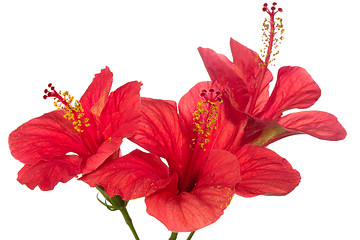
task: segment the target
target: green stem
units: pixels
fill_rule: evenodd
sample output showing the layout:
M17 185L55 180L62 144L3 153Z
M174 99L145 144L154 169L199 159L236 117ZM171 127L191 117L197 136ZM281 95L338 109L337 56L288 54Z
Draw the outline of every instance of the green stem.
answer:
M176 240L177 238L178 233L176 232L172 232L171 236L170 236L169 240Z
M121 212L124 218L126 223L132 232L136 240L139 240L139 238L132 222L132 219L131 219L127 210L126 207L124 207L119 209Z
M192 231L189 235L187 239L187 240L191 240L192 236L194 235L195 231Z

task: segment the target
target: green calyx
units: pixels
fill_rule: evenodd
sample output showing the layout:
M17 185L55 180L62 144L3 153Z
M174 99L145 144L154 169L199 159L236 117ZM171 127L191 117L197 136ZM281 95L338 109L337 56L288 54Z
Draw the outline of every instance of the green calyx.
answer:
M97 194L97 198L100 203L105 206L108 210L112 211L121 210L127 207L128 201L124 201L121 196L117 195L116 195L113 197L108 196L103 187L99 186L96 187L103 196L105 199L105 201L100 200L98 196L100 194Z

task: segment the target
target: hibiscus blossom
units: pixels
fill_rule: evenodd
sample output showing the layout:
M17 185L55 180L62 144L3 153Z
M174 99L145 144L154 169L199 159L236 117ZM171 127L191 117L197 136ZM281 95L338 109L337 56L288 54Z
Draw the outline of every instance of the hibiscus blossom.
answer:
M139 92L141 83L134 81L126 84L109 94L113 79L113 73L107 67L97 74L79 101L74 101L73 97L66 91L62 93L57 91L51 83L45 91L44 99L55 98L54 105L60 109L48 113L24 123L9 135L9 146L13 157L25 164L18 174L18 181L33 190L37 185L42 190L52 190L58 182L66 182L75 176L93 171L109 157L113 155L118 156L119 152L119 147L124 137L130 137L134 132L136 125L140 119L140 99Z
M132 199L145 196L145 202L147 206L147 212L162 222L170 231L177 232L195 231L216 221L230 202L234 193L249 197L261 194L278 195L285 195L296 187L301 179L298 172L292 168L290 164L272 151L255 146L246 145L241 148L233 148L240 144L247 116L242 114L242 121L232 121L234 112L232 107L223 101L221 92L217 91L218 83L202 82L197 84L186 94L180 99L178 109L175 102L145 98L141 100L143 118L138 130L131 140L150 152L146 153L137 150L121 158L108 160L94 172L83 176L83 180L91 186L101 185L110 196L119 195L125 200ZM167 164L163 163L160 157L166 160Z
M303 109L311 106L317 101L321 94L320 89L307 71L300 67L293 67L289 66L281 67L278 72L277 82L270 96L269 95L269 84L272 80L272 75L268 68L273 56L277 55L278 51L274 53L273 49L277 47L278 42L282 40L282 36L276 39L276 34L282 34L283 30L282 22L280 18L274 18L276 13L283 10L276 8L275 2L270 11L265 3L263 10L269 14L270 19L264 21L265 48L261 55L266 59L262 61L259 55L231 38L230 44L233 57L233 63L223 55L217 53L211 49L203 48L198 49L212 81L219 83L222 87L224 94L224 98L228 98L234 108L253 117L252 122L249 122L247 129L248 137L247 141L260 146L265 146L277 140L287 136L303 133L322 139L335 141L345 138L346 132L335 116L329 113L320 111L306 111L294 113L283 116L283 112L295 108Z

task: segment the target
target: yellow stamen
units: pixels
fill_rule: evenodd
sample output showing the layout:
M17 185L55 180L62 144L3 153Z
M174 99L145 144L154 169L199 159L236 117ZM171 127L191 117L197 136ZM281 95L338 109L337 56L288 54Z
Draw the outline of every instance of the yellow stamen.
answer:
M207 101L199 102L195 111L193 114L194 127L193 131L197 132L197 138L192 139L194 145L198 139L198 143L201 148L205 151L206 151L205 145L211 140L209 138L212 130L217 128L216 127L215 125L218 118L218 107L215 102L209 101L211 100L205 100ZM205 109L205 107L207 108L209 109Z
M46 89L44 92L45 92L44 99L48 98L49 97L54 97L54 106L58 108L58 110L65 110L64 118L65 118L71 121L74 126L74 129L78 131L79 132L83 132L83 126L88 127L90 126L89 119L90 118L84 118L85 114L84 110L81 103L77 100L74 101L74 97L70 95L68 91L62 92L61 91L57 92L56 92L54 87L50 83L49 85L50 91Z

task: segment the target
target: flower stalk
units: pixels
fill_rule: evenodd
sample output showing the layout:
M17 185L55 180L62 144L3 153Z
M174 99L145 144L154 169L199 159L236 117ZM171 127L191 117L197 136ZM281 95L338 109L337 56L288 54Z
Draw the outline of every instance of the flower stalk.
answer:
M178 233L176 232L172 232L170 237L169 240L176 240L178 235Z
M187 239L187 240L191 240L191 239L193 236L195 232L196 231L192 231L189 235Z

